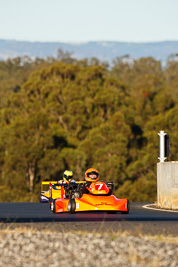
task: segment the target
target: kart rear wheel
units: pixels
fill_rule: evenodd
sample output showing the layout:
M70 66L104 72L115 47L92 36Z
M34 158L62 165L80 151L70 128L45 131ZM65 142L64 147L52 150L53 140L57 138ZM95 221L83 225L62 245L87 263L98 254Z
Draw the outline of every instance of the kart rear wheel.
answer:
M54 199L51 203L51 209L53 213L56 213L55 209L56 210L55 200Z
M76 206L75 199L70 199L68 203L68 212L71 214L75 213Z
M109 189L109 193L107 195L109 196L113 194L113 191L110 187Z
M51 198L49 198L49 206L51 210Z
M130 203L128 199L127 200L127 211L121 211L122 214L129 214L130 208Z

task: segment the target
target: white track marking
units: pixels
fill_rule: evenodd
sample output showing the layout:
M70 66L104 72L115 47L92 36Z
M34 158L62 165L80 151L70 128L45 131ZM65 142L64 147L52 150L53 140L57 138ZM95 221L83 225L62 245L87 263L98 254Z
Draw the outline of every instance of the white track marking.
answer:
M148 209L161 211L172 212L178 212L178 210L170 210L159 208L161 209L150 207L149 206L155 205L153 204L149 204L147 205L142 206L142 208Z

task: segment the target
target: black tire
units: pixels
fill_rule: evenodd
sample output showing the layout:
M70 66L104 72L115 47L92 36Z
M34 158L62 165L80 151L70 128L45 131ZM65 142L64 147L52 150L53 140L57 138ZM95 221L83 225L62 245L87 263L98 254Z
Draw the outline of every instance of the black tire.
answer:
M127 211L121 211L122 214L129 214L130 208L130 203L128 199L127 200Z
M51 209L53 213L56 213L56 208L55 201L54 199L51 203Z
M109 188L109 193L107 195L109 196L113 194L113 192L111 188Z
M51 211L51 198L49 198L49 205Z
M76 206L75 199L70 199L68 203L68 211L70 214L74 214L75 212Z

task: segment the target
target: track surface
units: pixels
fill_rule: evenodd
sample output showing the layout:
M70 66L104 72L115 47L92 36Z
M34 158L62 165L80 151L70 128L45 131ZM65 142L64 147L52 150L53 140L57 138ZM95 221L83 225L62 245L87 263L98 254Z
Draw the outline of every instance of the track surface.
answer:
M35 203L0 203L0 228L8 227L27 226L34 227L40 229L48 229L62 231L74 230L81 231L92 231L99 232L108 231L112 232L119 231L126 231L132 234L150 234L152 235L159 234L178 236L178 212L172 213L173 212L160 211L141 208L145 203L131 203L131 209L129 214L127 215L119 213L115 214L108 214L104 212L87 212L72 214L65 213L61 214L53 214L49 208L49 204Z

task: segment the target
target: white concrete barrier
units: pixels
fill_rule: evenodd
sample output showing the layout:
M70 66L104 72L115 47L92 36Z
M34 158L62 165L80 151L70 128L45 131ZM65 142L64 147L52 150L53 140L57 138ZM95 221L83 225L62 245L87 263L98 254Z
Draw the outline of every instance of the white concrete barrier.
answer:
M178 209L178 161L174 161L170 162L161 162L157 163L157 206L161 208L174 209Z

